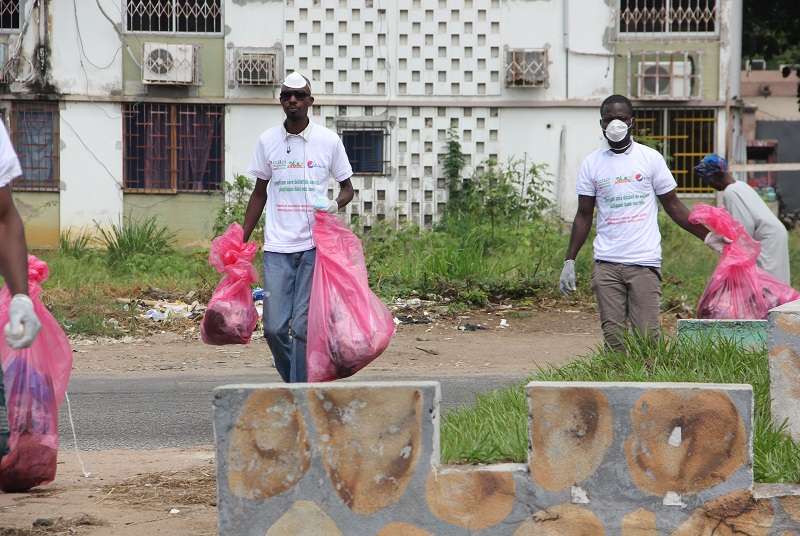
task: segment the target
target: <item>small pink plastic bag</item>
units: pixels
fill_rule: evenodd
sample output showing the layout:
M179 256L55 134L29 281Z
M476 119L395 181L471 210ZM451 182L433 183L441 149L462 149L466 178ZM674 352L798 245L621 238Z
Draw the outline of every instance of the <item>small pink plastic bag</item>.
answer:
M689 216L690 223L702 224L712 231L733 241L724 246L719 262L699 302L697 317L709 319L766 319L770 309L791 301L800 299L800 293L757 267L757 259L760 253L760 244L749 236L742 224L735 220L725 209L699 204L694 207Z
M29 294L42 327L32 346L22 350L14 350L6 344L5 337L0 336L0 359L2 363L9 424L9 452L0 463L0 489L7 492L22 492L54 480L56 473L58 445L58 410L67 389L73 361L71 346L63 330L40 300L41 286L49 274L47 264L33 256L28 256ZM4 328L8 322L11 297L8 287L4 286L0 292L0 328Z
M216 288L209 303L201 324L201 337L204 343L211 345L248 344L258 321L258 314L253 303L251 286L258 278L252 263L259 246L254 243L245 243L243 229L237 222L229 226L225 233L212 241L208 263L224 276Z
M307 339L307 369L309 382L329 381L351 376L377 358L387 347L396 330L392 314L377 296L369 288L367 271L361 242L335 215L318 212L312 232L316 247L316 259L309 307Z

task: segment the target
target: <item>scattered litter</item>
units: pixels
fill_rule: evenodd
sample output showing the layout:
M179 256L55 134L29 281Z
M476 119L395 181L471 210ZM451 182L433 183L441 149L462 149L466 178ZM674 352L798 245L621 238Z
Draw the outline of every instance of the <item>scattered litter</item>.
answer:
M164 312L154 309L149 309L143 316L144 318L148 318L155 321L162 321L167 319L169 315L169 312Z
M260 288L261 287L256 287L256 288L252 290L252 296L254 301L263 301L265 296L265 294L264 289Z
M175 514L179 514L180 512L180 510L176 508L172 508L169 512L169 513L174 515Z
M485 325L481 324L475 324L468 323L461 325L457 328L462 331L469 331L486 330L487 328Z
M417 346L415 348L421 351L431 355L439 355L439 352L438 352L434 350L424 348Z
M440 302L416 298L402 299L398 298L388 305L388 307L395 317L395 324L429 324L441 317L442 315L447 313L448 308Z
M504 318L500 320L499 328L508 328L509 326L508 321Z

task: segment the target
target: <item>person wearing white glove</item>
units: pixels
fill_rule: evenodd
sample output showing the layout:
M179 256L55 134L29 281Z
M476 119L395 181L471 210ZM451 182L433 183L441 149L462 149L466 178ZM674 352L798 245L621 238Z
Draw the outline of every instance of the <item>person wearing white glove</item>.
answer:
M286 77L280 89L279 99L286 117L283 123L264 132L259 139L247 174L257 179L247 207L243 225L245 242L247 241L265 210L264 247L264 332L277 370L285 382L305 382L307 378L306 359L307 322L316 251L312 230L315 210L333 214L353 200L355 194L351 179L353 170L339 134L309 120L309 111L314 102L310 81L297 71ZM329 201L326 195L331 177L340 185L337 200Z
M9 308L9 322L3 329L7 344L14 349L28 348L37 337L41 325L28 294L28 277L27 248L22 220L14 204L11 192L10 183L22 174L19 160L12 146L4 124L0 122L0 272L12 296ZM8 428L2 372L0 366L0 459L7 452Z
M330 200L325 197L319 197L314 203L314 209L319 212L326 212L330 214L334 214L338 213L339 207L339 203L335 200Z
M614 350L624 351L623 334L629 327L641 335L658 336L660 324L661 271L661 238L658 223L658 201L672 220L685 230L708 243L718 243L704 226L688 222L689 211L676 195L677 184L660 153L633 140L634 110L630 100L621 95L611 95L600 106L600 125L605 142L603 147L593 152L583 161L576 182L578 209L573 222L572 232L559 283L561 293L570 293L576 290L575 259L589 234L597 208L597 234L593 246L595 259L591 283L597 302L605 343Z
M694 168L696 175L707 185L722 193L722 205L745 229L750 236L760 244L761 248L757 263L760 268L785 284L790 285L790 261L788 235L786 228L770 209L758 193L745 181L737 181L730 173L727 161L719 155L709 153ZM721 253L717 247L719 243L707 239L705 244Z
M576 290L576 284L575 261L567 259L564 263L560 279L560 290L562 294L567 295Z
M725 237L712 232L709 232L704 239L704 243L711 249L721 255L725 245L729 244L733 241Z

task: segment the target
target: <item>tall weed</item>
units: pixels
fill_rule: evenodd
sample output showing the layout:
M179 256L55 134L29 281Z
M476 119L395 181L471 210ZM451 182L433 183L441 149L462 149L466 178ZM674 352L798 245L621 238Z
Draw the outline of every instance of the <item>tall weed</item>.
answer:
M113 266L120 266L127 262L144 257L152 257L171 253L175 235L166 226L159 224L155 216L142 220L127 218L122 222L105 227L97 224L100 243L105 247L107 262Z

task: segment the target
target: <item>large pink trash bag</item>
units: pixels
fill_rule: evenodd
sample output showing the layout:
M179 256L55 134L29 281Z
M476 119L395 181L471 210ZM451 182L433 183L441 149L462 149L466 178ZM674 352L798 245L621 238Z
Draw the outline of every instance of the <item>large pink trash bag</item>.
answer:
M725 209L699 204L694 207L689 216L690 223L702 224L712 231L733 241L724 246L719 262L699 302L697 317L708 319L766 319L770 309L791 301L800 299L800 293L757 267L757 259L760 253L760 244L749 236L742 224L735 220Z
M12 349L5 343L5 337L0 336L0 359L2 363L10 433L9 442L9 452L0 463L0 489L7 492L21 492L52 481L56 476L57 455L59 442L58 429L58 409L65 396L72 367L72 351L68 339L56 320L41 302L41 285L48 277L48 265L34 256L28 256L29 295L33 302L35 311L42 324L41 331L31 347L21 350ZM0 293L0 329L8 323L11 297L8 287L4 286Z
M258 278L252 263L259 246L254 243L245 243L243 229L237 222L229 226L225 233L212 241L209 257L209 263L224 276L216 288L209 303L201 324L201 337L204 343L212 345L245 344L249 342L258 321L258 314L253 303L251 286Z
M316 247L316 259L309 307L307 341L307 369L309 382L329 381L351 376L374 360L385 350L394 334L395 326L392 314L376 295L369 288L367 271L361 242L335 215L318 212L312 232Z

